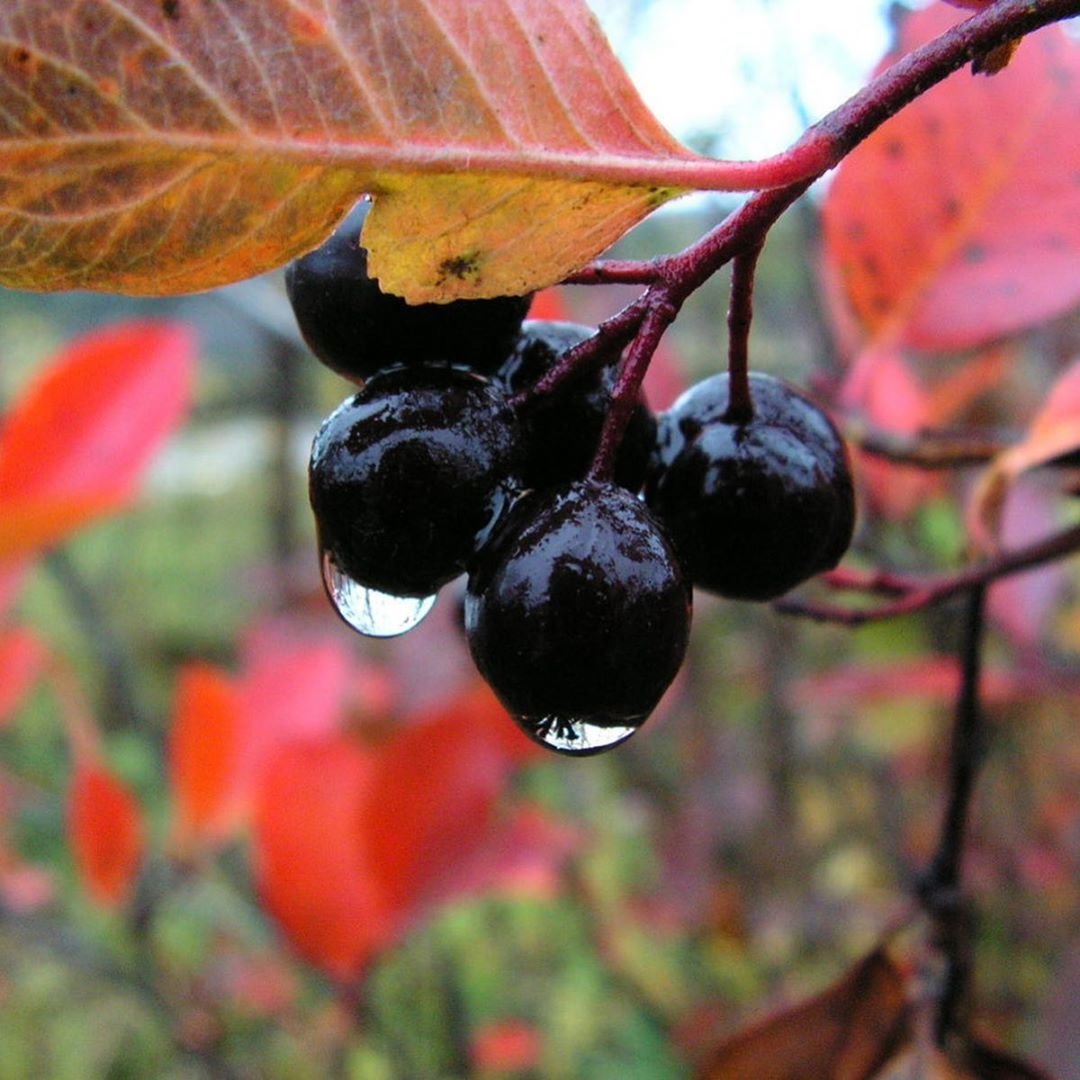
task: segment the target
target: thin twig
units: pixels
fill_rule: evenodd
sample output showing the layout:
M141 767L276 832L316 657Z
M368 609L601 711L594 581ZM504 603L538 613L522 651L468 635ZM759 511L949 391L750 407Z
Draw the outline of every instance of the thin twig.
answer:
M948 800L936 853L918 892L923 903L934 922L936 944L945 959L945 973L939 1001L935 1029L936 1042L943 1046L949 1033L954 1030L967 993L971 970L971 915L960 891L961 871L975 783L985 756L986 733L980 705L980 692L986 589L983 584L968 591L960 650L962 677L957 699L950 752Z
M951 575L919 576L879 573L868 576L861 586L850 580L837 587L897 594L899 599L877 607L861 609L835 604L794 599L777 601L773 608L781 613L849 626L856 626L912 613L939 604L973 588L986 585L1001 578L1017 574L1060 559L1080 550L1080 525L1067 528L1046 538Z

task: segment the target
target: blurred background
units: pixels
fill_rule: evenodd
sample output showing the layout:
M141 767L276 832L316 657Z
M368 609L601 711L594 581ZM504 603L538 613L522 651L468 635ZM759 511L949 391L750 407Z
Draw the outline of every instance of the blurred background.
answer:
M872 948L905 899L936 844L956 672L954 608L851 630L780 617L770 609L698 597L689 663L657 716L621 750L581 761L507 751L482 815L451 801L466 833L493 828L522 806L542 816L528 859L402 900L415 917L345 956L293 911L266 853L262 878L252 871L250 825L179 822L194 799L175 760L182 684L208 665L250 688L258 665L301 644L329 650L346 671L326 725L392 757L405 792L413 758L393 740L468 702L475 687L451 593L413 634L390 642L363 641L338 622L322 594L306 492L306 455L321 418L351 392L348 384L313 361L297 337L279 273L214 293L165 301L0 291L0 412L15 403L63 345L86 330L134 317L180 320L199 340L197 387L189 418L154 458L136 503L34 561L5 619L33 630L53 660L0 725L0 852L0 1080L148 1077L618 1077L626 1080L689 1076L693 1057L766 1007L819 990ZM990 637L988 705L994 740L979 793L967 870L979 907L976 1002L982 1022L1014 1046L1077 1078L1080 983L1080 762L1075 733L1080 620L1074 566L1029 577L1000 609ZM593 6L656 114L684 140L711 154L742 158L773 154L861 85L889 42L890 4L596 0ZM758 275L752 360L837 406L849 357L822 293L819 204L812 198L785 216L770 235ZM104 761L138 803L145 851L121 894L97 896L73 842L70 808L72 692L99 732ZM877 485L913 489L904 511L867 499L853 560L903 570L948 570L964 563L966 473L942 483L899 467ZM668 335L650 385L654 408L726 361L727 274L696 293ZM1080 340L1075 311L1020 336L1012 376L964 417L991 422L1034 408ZM699 196L657 213L624 240L615 254L643 258L683 248L738 205L733 197ZM543 299L547 309L590 324L618 310L634 290L570 287ZM1049 498L1034 480L1013 513L1045 520ZM288 808L308 796L285 785L253 797ZM430 865L440 843L401 826ZM447 852L473 858L477 835L447 839ZM937 377L968 357L938 357Z

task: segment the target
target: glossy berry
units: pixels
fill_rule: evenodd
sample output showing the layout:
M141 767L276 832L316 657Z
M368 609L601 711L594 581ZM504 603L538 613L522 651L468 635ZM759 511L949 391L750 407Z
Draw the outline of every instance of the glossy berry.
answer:
M690 623L690 593L674 551L648 509L638 498L617 485L582 481L555 490L535 491L520 499L470 570L465 612L468 641L478 669L525 731L542 744L574 755L594 752L622 742L647 718L678 671L685 653Z
M760 601L775 598L813 575L836 565L851 541L855 514L852 479L844 442L825 413L783 381L755 372L750 380L754 414L744 422L728 419L728 375L716 375L693 386L660 418L657 448L645 486L645 499L666 527L695 585L723 596Z
M314 440L309 472L309 491L322 547L342 573L366 588L397 596L427 596L464 571L478 539L504 501L518 451L518 425L502 394L481 377L454 369L419 367L386 372L375 377L327 418Z
M560 388L555 395L538 400L525 417L526 446L522 467L522 481L526 487L544 488L571 482L585 476L598 445L602 426L610 404L616 373L610 364L577 378ZM565 351L592 336L594 328L567 322L529 320L524 323L511 353L493 377L513 394L525 390L550 370ZM642 397L631 416L615 464L615 482L632 491L640 490L656 433L656 419Z
M408 305L402 298L383 292L367 271L367 253L358 240L371 204L363 200L322 246L290 264L285 273L286 288L302 335L312 352L325 364L345 377L361 381L386 368L421 363L449 363L487 374L499 366L510 351L532 297L503 297L486 300L460 300L445 304Z

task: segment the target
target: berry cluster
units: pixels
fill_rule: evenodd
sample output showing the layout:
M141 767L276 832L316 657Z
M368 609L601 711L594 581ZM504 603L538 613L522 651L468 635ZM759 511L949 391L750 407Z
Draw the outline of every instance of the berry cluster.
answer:
M627 739L651 713L681 666L688 639L693 585L727 596L768 600L838 561L851 537L855 511L844 443L823 413L778 379L752 376L753 412L737 419L729 405L726 375L700 382L657 420L642 399L631 415L609 482L588 478L612 395L618 355L522 410L512 403L593 330L571 324L524 320L530 297L411 306L381 291L367 272L367 255L358 238L369 206L363 202L326 245L289 266L285 282L302 334L316 356L360 387L325 420L313 443L309 495L317 523L324 581L339 614L362 633L388 637L408 630L425 616L442 586L466 573L465 628L474 663L524 730L547 747L573 754L594 753Z

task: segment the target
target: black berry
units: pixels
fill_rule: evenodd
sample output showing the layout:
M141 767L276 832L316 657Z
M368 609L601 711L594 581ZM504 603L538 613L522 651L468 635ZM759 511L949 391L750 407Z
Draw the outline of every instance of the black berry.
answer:
M603 423L610 406L616 373L610 363L570 381L551 396L538 400L525 418L526 450L523 457L522 481L526 487L544 488L569 483L585 475L596 451ZM523 391L547 373L565 351L592 336L594 328L567 322L526 320L510 355L493 377L512 393ZM656 419L642 398L632 414L616 459L615 482L634 492L641 488L656 432Z
M835 566L851 542L855 516L852 478L844 441L823 412L789 385L770 376L754 372L750 378L754 414L744 422L728 418L729 382L727 374L713 376L689 389L659 421L657 449L645 487L646 501L665 525L694 584L722 596L760 601L775 598L813 575Z
M673 549L642 501L617 485L582 481L559 489L530 493L519 500L471 569L466 600L466 630L472 655L482 675L528 734L549 747L573 754L593 753L628 738L653 710L680 667L686 647L690 623L690 592Z
M302 335L312 352L329 367L348 378L361 381L386 368L421 363L449 363L487 374L499 366L508 354L530 304L531 296L408 305L402 298L383 292L367 271L367 250L360 245L360 233L371 204L363 200L324 245L288 265L285 275L286 288Z
M464 571L478 539L506 499L518 451L519 429L505 398L482 377L449 368L416 367L378 374L327 418L315 439L309 470L309 490L323 551L332 558L339 571L365 588L397 596L427 596Z

